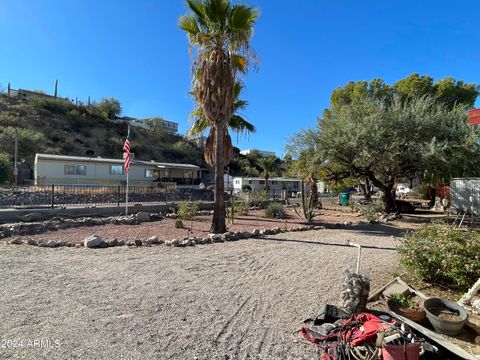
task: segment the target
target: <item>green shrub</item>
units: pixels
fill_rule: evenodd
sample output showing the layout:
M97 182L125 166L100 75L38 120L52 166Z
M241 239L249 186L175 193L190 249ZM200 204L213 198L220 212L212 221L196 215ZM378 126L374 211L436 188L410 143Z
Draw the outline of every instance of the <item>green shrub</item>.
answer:
M276 218L280 219L286 217L286 213L284 207L280 204L276 203L272 203L267 206L267 207L265 211L268 218Z
M175 224L175 228L179 229L183 229L184 228L184 224L183 224L182 220L178 219L176 219Z
M383 207L379 204L377 204L371 203L362 208L360 212L362 216L363 216L369 221L374 221L379 220L379 216L383 211Z
M407 295L405 295L397 293L393 293L390 297L392 304L400 308L408 309L413 308L413 302L411 298Z
M55 113L67 114L70 110L74 109L75 105L70 102L69 100L58 98L39 97L39 98L32 99L32 103L37 106L38 106Z
M0 185L8 180L12 173L12 167L11 162L8 155L0 153Z
M198 215L198 207L197 203L193 202L182 202L184 203L180 203L178 210L178 214L181 219L186 220L190 220L194 218Z
M414 275L420 276L424 281L437 283L452 287L459 290L464 290L470 287L477 280L480 273L480 233L472 231L466 231L440 224L435 224L429 226L425 225L420 230L407 233L403 243L399 250L402 264L412 271Z

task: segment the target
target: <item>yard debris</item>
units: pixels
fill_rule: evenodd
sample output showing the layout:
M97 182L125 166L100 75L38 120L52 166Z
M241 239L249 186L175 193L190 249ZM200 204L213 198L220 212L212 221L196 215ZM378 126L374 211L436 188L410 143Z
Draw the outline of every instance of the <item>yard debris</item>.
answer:
M357 313L365 311L368 300L369 293L370 289L370 280L366 276L359 274L346 270L344 280L342 286L340 306L345 309L352 313Z

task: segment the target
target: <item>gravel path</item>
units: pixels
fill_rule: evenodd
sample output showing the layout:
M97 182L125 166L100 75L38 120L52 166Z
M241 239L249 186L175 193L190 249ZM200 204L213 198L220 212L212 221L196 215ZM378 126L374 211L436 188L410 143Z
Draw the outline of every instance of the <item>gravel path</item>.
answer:
M117 247L97 250L68 248L49 249L23 245L19 246L0 244L1 301L0 306L1 359L251 359L317 359L317 355L310 347L294 341L290 334L300 326L303 320L316 314L324 302L335 303L338 299L343 270L355 267L356 249L345 246L346 239L370 246L363 251L363 270L372 278L372 287L376 288L387 282L397 263L396 246L397 240L374 225L362 230L324 230L281 234L265 238L183 248L156 247L146 248ZM42 348L25 347L3 348L7 339L49 339L53 347L58 340L60 347Z

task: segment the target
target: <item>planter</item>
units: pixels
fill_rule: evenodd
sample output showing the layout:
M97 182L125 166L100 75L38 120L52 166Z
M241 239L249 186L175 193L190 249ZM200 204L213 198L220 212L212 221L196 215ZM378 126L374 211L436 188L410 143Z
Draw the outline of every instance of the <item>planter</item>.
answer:
M430 298L423 303L426 311L426 315L435 330L439 333L449 335L451 336L459 334L467 320L468 316L464 308L449 300L440 298ZM451 320L442 314L444 314L450 314Z
M416 322L420 322L425 319L426 313L424 308L421 304L420 307L416 309L403 308L396 306L390 299L387 303L390 310L408 319Z

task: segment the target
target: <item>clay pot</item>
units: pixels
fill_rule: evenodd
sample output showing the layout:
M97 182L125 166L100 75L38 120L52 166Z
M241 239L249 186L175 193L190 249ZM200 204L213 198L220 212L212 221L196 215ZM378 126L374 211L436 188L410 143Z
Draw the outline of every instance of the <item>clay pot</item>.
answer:
M396 306L390 299L387 303L390 310L408 319L416 322L420 322L424 320L426 316L426 313L422 303L419 307L420 308L412 309L407 308L403 308Z

